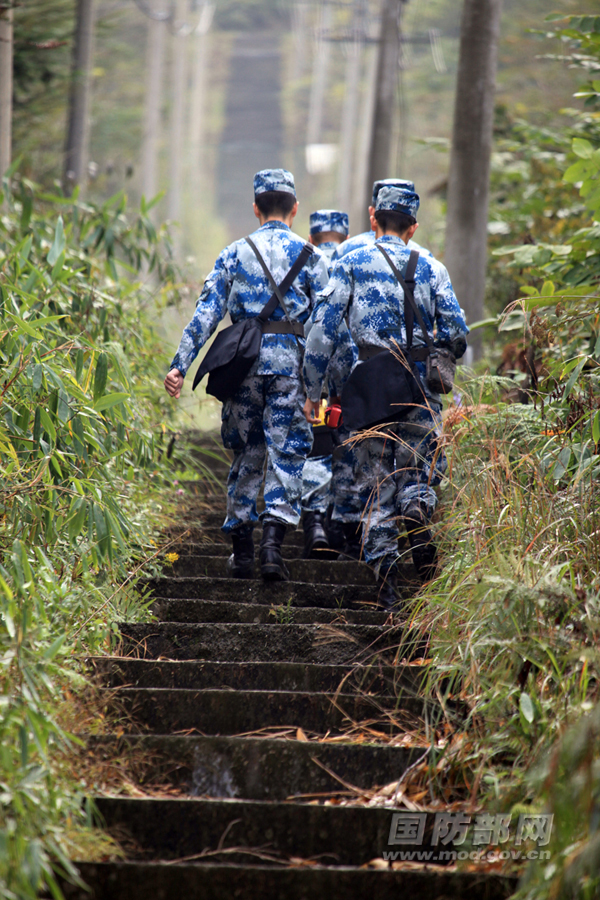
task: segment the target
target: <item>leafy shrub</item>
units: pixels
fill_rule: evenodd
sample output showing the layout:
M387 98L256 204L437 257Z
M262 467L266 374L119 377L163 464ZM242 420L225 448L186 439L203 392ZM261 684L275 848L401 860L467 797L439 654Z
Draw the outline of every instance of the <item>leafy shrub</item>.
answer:
M137 568L151 550L152 529L150 479L159 469L166 409L156 390L166 363L150 321L154 300L145 293L136 274L154 279L158 299L168 299L175 278L166 232L156 232L144 209L131 223L124 215L125 197L119 196L100 207L39 193L33 184L17 179L14 191L5 193L8 211L0 220L0 551L0 894L9 897L36 897L42 885L58 897L55 870L76 876L68 857L79 853L90 818L83 803L83 789L57 767L57 756L78 741L63 730L57 714L73 686L82 684L81 656L109 649L112 632L119 617L139 618L147 615L147 603L135 589Z

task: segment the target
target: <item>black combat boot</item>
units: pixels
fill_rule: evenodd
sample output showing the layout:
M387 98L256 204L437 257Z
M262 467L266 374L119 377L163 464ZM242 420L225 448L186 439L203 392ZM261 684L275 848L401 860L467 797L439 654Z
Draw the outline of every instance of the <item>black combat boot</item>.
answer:
M253 576L254 558L253 525L247 524L236 528L231 534L233 548L233 552L227 561L226 568L227 573L230 577L239 578L250 578Z
M429 526L429 517L426 509L423 504L418 502L411 505L405 513L403 520L406 529L414 565L418 575L423 582L431 580L435 575L436 571L437 553Z
M338 520L330 519L327 524L327 528L326 528L330 549L336 552L336 558L339 553L343 551L345 544L345 538L343 528L343 523Z
M262 578L267 581L289 581L289 572L283 561L281 550L286 531L286 524L273 520L266 520L263 524L263 532L260 547L260 565Z
M304 559L312 559L325 558L324 555L330 548L328 538L325 529L325 515L319 512L305 511L303 514L303 526L305 542L303 555Z
M400 608L400 601L397 590L397 574L395 569L391 569L386 572L381 571L377 579L378 597L378 607L386 611L394 612L398 612Z
M344 522L342 525L344 536L344 548L338 558L343 561L349 559L359 560L361 556L362 544L362 524L359 522Z

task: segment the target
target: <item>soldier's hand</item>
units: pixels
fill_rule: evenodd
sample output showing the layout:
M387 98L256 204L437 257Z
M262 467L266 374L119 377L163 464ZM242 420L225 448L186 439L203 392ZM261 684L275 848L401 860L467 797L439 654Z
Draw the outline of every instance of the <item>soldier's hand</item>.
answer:
M179 399L183 385L184 377L178 369L174 368L169 372L164 381L165 388L172 398Z
M320 422L321 420L319 416L320 405L320 401L312 401L309 399L307 399L304 406L304 413L307 420L310 424L314 424L316 422Z

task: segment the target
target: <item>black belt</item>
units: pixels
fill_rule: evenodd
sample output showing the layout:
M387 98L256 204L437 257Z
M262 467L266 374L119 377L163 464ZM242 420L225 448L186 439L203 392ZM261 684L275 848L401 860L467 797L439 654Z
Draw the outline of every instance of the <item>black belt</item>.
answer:
M359 361L366 361L385 351L393 351L393 348L370 345L357 348L359 349ZM427 347L414 347L410 352L413 360L418 361L425 361L429 355L429 351ZM404 348L400 348L403 352L407 352Z
M299 322L282 321L280 322L266 322L263 327L263 334L293 334L297 336L304 337L304 326Z

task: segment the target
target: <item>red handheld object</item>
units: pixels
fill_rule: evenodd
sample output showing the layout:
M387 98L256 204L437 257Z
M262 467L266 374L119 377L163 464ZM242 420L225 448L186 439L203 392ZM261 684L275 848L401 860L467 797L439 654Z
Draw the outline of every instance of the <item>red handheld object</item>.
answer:
M326 425L331 428L338 428L342 423L342 410L340 404L334 404L327 407L325 411L324 420Z

